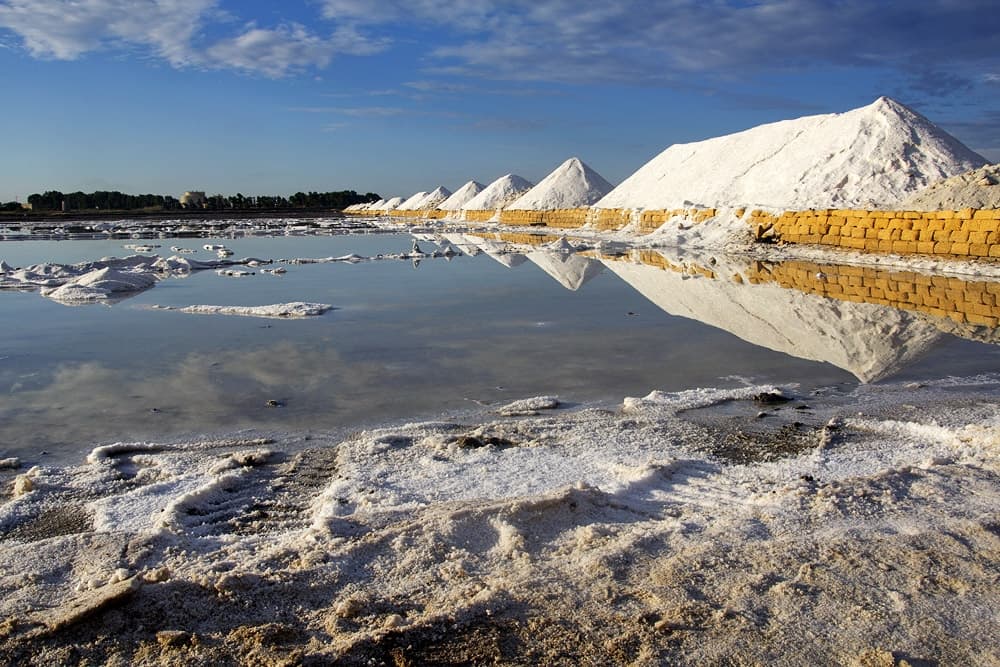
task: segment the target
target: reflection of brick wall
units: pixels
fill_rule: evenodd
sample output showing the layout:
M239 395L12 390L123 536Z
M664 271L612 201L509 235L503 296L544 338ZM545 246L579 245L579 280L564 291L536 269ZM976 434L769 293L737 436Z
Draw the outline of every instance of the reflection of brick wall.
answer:
M792 243L806 243L828 245L858 250L907 254L912 253L982 257L1000 257L1000 210L963 209L959 211L912 212L908 211L825 210L791 211L776 215L757 210L751 212L749 220L758 238L772 234L779 240Z
M879 304L907 310L919 311L938 317L948 317L956 322L995 327L1000 323L1000 282L973 282L941 276L932 276L906 271L887 271L874 268L819 264L808 262L788 261L775 264L755 263L748 278L751 283L773 282L783 287L846 301Z

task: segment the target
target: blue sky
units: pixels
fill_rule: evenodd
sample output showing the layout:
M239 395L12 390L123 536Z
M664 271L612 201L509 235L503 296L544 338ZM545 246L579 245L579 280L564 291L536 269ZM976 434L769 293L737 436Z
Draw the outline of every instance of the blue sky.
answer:
M990 159L1000 162L1000 16L994 1L724 0L287 0L280 2L213 0L0 0L0 83L3 87L0 201L23 200L32 192L108 189L178 195L188 188L228 194L290 194L296 191L353 189L404 196L442 184L454 190L471 178L486 183L510 171L536 182L569 156L578 155L615 184L672 143L700 140L780 119L852 109L887 94L916 109Z

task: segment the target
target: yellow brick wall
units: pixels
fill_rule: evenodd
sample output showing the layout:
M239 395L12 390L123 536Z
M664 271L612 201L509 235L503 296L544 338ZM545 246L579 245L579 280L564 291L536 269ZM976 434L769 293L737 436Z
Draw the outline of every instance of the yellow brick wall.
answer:
M589 208L575 208L573 209L531 210L516 210L508 209L501 212L500 219L501 224L522 225L542 225L555 228L578 228L587 223Z
M915 212L911 211L881 211L829 209L802 211L789 211L776 215L760 211L752 211L749 220L755 231L756 239L771 233L777 239L784 242L827 245L862 251L907 254L915 253L956 256L987 257L1000 257L1000 210L975 210Z
M597 229L607 231L618 230L624 227L630 223L632 218L632 209L592 209L588 219L591 225Z
M492 219L496 212L493 208L486 210L468 210L464 211L463 220L471 222L486 222Z

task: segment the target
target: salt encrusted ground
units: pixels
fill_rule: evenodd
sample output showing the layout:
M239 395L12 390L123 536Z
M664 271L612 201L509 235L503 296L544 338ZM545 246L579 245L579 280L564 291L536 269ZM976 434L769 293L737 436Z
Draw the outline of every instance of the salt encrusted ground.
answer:
M535 416L505 417L502 405L489 414L361 432L341 443L297 439L119 445L97 450L78 468L19 471L18 494L0 505L0 657L12 664L469 664L663 664L997 664L1000 611L996 565L1000 554L997 453L1000 440L1000 377L923 384L864 387L846 395L830 388L807 396L765 387L652 394L611 407L559 407L551 397L520 406L545 411Z

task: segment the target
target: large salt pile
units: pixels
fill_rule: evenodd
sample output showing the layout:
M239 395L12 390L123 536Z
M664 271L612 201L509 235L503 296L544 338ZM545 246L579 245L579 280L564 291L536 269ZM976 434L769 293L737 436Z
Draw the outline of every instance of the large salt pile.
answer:
M438 205L439 209L447 211L458 211L469 201L484 190L485 186L475 180L471 180L464 185L445 200Z
M421 191L414 194L401 203L396 209L401 211L410 210L417 210L420 204L430 193L426 191Z
M448 199L453 193L443 186L439 186L432 191L423 199L414 206L414 210L424 210L437 208L440 204Z
M394 210L398 207L404 202L403 198L397 196L387 200L379 210L386 212Z
M1000 163L990 165L936 182L902 202L900 208L906 210L956 210L965 208L992 209L1000 208Z
M535 186L506 208L518 210L544 210L578 208L592 205L613 190L614 186L577 157L572 157L564 162Z
M532 183L515 174L507 174L490 183L486 188L463 206L461 210L487 210L504 208L524 193L532 188Z
M742 132L694 143L671 145L597 203L598 208L669 209L689 206L720 207L756 206L781 209L836 208L892 208L909 195L939 179L953 176L984 165L987 161L916 112L884 96L872 104L846 113L811 116L763 125Z

